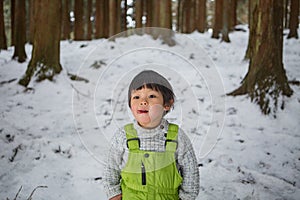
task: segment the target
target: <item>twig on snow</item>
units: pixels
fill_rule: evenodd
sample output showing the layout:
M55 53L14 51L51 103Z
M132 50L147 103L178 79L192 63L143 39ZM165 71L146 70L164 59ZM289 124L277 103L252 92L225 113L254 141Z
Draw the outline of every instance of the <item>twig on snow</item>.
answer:
M32 197L35 191L39 188L49 188L46 186L38 186L35 188L34 189L31 193L27 200L32 200Z
M18 196L22 189L22 186L21 186L18 191L14 199L12 200L16 200Z

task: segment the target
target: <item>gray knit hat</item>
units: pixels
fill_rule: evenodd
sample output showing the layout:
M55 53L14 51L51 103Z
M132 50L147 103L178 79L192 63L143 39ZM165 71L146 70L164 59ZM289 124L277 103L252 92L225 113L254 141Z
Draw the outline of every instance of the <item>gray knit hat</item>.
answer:
M145 70L141 72L134 77L129 87L128 94L128 102L130 102L131 94L132 91L137 89L147 84L155 84L160 85L171 91L172 94L173 92L173 91L172 87L166 78L165 78L158 73L154 71L150 70Z

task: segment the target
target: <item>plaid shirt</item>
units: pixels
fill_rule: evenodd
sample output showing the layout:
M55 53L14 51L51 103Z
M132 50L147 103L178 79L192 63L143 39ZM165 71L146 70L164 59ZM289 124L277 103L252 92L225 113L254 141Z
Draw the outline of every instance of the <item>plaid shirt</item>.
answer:
M179 195L180 199L185 200L192 200L196 198L199 192L199 171L197 165L197 160L193 149L192 144L186 134L180 129L178 131L178 147L175 154L175 158L177 162L177 166L183 179L182 183L179 190ZM126 132L122 129L117 131L113 138L107 157L103 180L104 186L108 197L110 198L119 194L121 194L121 189L120 182L121 178L120 174L127 161L129 151L126 145ZM145 129L141 127L136 123L134 123L134 127L137 131L140 142L140 150L163 152L161 151L165 151L165 133L167 133L168 125L168 120L163 119L160 125L153 129Z

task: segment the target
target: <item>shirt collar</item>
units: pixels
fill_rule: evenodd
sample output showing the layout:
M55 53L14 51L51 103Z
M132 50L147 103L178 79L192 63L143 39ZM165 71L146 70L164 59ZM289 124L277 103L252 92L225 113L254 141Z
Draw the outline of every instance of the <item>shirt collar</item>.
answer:
M167 120L163 118L160 124L156 127L152 129L147 129L140 126L137 122L138 121L134 121L134 128L136 129L139 136L140 137L151 137L157 134L166 133L168 129L168 124L169 124Z

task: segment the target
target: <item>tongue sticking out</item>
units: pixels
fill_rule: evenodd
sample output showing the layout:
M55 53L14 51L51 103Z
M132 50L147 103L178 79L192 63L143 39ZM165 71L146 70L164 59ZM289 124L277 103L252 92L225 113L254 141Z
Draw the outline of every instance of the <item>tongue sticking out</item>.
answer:
M142 114L147 113L149 112L146 110L138 110L138 114Z

